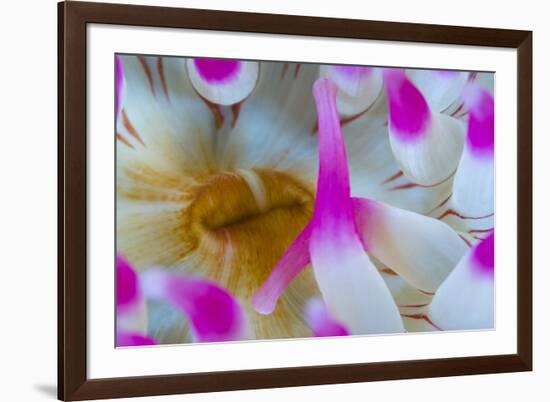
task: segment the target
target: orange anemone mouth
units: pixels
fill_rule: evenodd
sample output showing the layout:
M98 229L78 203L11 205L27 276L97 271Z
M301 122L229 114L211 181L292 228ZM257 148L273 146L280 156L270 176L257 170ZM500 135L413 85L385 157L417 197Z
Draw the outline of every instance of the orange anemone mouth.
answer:
M259 288L288 247L312 217L313 192L300 181L286 173L270 170L250 170L233 173L219 173L204 180L195 189L190 206L182 211L179 234L184 236L183 243L193 245L188 256L198 262L196 275L201 271L239 297L244 299L247 306L253 294ZM310 291L303 289L305 278L295 285L301 288L300 292L291 292L274 317L262 317L250 311L258 323L257 330L267 332L271 338L275 331L280 336L296 336L289 322L300 322L302 305L315 288L313 280L309 285ZM264 321L274 321L266 326Z
M280 232L277 227L289 229L303 221L302 228L311 217L313 197L309 189L291 176L285 173L267 170L249 170L236 173L221 173L209 177L195 189L191 205L183 211L183 221L190 224L188 232L207 243L211 241L226 241L228 236L232 238L247 233L251 235L258 231L263 232L271 230Z

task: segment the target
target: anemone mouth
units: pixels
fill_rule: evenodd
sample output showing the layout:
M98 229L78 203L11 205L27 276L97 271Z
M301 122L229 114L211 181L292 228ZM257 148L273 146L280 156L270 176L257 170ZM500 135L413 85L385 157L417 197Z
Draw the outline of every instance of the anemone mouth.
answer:
M300 216L311 216L313 199L312 192L302 183L288 174L281 172L269 170L241 170L235 173L226 172L213 175L202 182L197 188L191 204L185 212L190 223L192 232L199 237L225 235L229 232L251 230L255 227L264 226L268 229L275 223Z
M192 245L187 256L198 256L209 268L209 276L243 297L249 297L254 290L260 286L286 249L312 217L314 194L303 182L287 173L278 171L255 169L216 173L205 178L192 190L190 205L182 210L178 232L182 237L182 244Z

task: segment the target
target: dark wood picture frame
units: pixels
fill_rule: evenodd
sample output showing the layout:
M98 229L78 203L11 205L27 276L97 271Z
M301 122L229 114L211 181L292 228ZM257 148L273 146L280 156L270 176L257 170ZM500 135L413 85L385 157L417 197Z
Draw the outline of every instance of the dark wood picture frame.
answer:
M71 2L58 3L58 265L58 397L62 400L75 400L186 393L341 383L523 371L532 370L532 32L526 31L339 19L127 5ZM517 49L517 124L518 189L517 196L518 257L517 276L517 353L505 355L321 366L120 378L92 379L87 378L86 299L87 240L86 66L86 26L91 23L196 29L383 40L498 47Z

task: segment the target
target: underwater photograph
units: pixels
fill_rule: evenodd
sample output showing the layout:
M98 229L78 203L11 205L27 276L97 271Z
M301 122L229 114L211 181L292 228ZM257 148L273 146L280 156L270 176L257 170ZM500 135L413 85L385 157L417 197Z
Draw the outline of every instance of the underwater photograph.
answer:
M346 336L400 334L431 331L493 330L494 318L494 73L488 72L338 65L147 55L117 54L113 59L116 157L116 284L116 347L130 346Z

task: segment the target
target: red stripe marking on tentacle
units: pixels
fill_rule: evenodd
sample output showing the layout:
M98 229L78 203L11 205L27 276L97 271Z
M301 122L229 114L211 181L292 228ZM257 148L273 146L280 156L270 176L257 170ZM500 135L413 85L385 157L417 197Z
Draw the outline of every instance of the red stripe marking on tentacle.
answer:
M163 58L161 57L157 57L157 68L159 75L163 91L165 95L168 100L170 99L167 85L164 73Z
M438 209L442 207L451 199L452 195L452 193L447 197L439 204L427 213L426 215L429 215L436 211Z
M420 292L426 295L432 296L436 294L435 293L426 291L420 289L416 289Z
M151 91L154 96L156 96L155 88L154 86L152 73L150 69L144 56L141 55L137 56L137 57L146 75L150 88Z
M472 246L471 242L463 236L459 234L459 237L464 241L467 246L471 248Z
M419 308L424 307L428 305L428 303L423 303L425 304L417 304L403 305L399 305L400 308Z
M340 119L340 125L343 130L344 126L354 121L366 113L371 109L372 105L371 105L364 110L354 115L343 118ZM312 136L318 132L318 122L316 122L311 132Z
M129 133L131 135L144 146L146 146L144 142L133 125L132 124L127 115L125 110L123 110L122 113L122 121L123 125L125 128Z
M379 272L385 273L385 274L394 276L398 276L398 274L393 270L387 267L380 269Z
M403 174L403 173L400 169L399 171L386 179L382 182L380 183L382 184L386 184L390 183L390 182L395 180L404 175Z
M392 192L390 191L404 190L413 188L417 187L421 187L417 184L412 182L408 182L408 183L397 185L386 190Z
M342 128L346 125L354 121L360 117L368 112L372 107L374 103L372 104L364 110L352 116L347 117L339 120Z
M462 102L459 106L451 115L453 117L457 117L458 114L463 110L464 106L464 102Z
M233 119L231 125L232 129L233 128L235 127L240 114L242 103L243 102L239 102L239 103L234 104L231 106L231 110L233 115Z
M440 113L445 114L447 114L449 111L454 105L454 103L453 103L449 105L445 108L445 109L440 112Z
M129 142L128 141L122 134L118 133L116 133L116 139L118 140L122 143L130 148L134 149L134 146Z
M289 63L285 63L283 66L281 75L281 79L283 79L285 76L288 70L289 65L287 64Z
M199 96L205 103L212 113L214 118L215 128L219 129L223 126L225 118L224 118L223 114L219 105L212 102L197 93Z
M457 119L460 119L468 115L468 111L464 111L460 114L455 116L452 116Z
M297 78L300 71L302 65L301 64L297 64L295 69L294 78L295 79Z
M440 331L443 331L443 329L436 325L426 314L421 313L419 314L401 314L402 318L403 317L414 319L419 319L424 320L430 325L436 329Z
M462 215L453 209L449 209L446 211L440 216L436 218L440 220L450 215L455 216L463 220L478 220L488 218L494 215L494 213L489 214L484 216L475 217L471 217Z
M490 232L494 230L494 228L491 228L487 229L472 229L467 232L469 233L485 233Z

